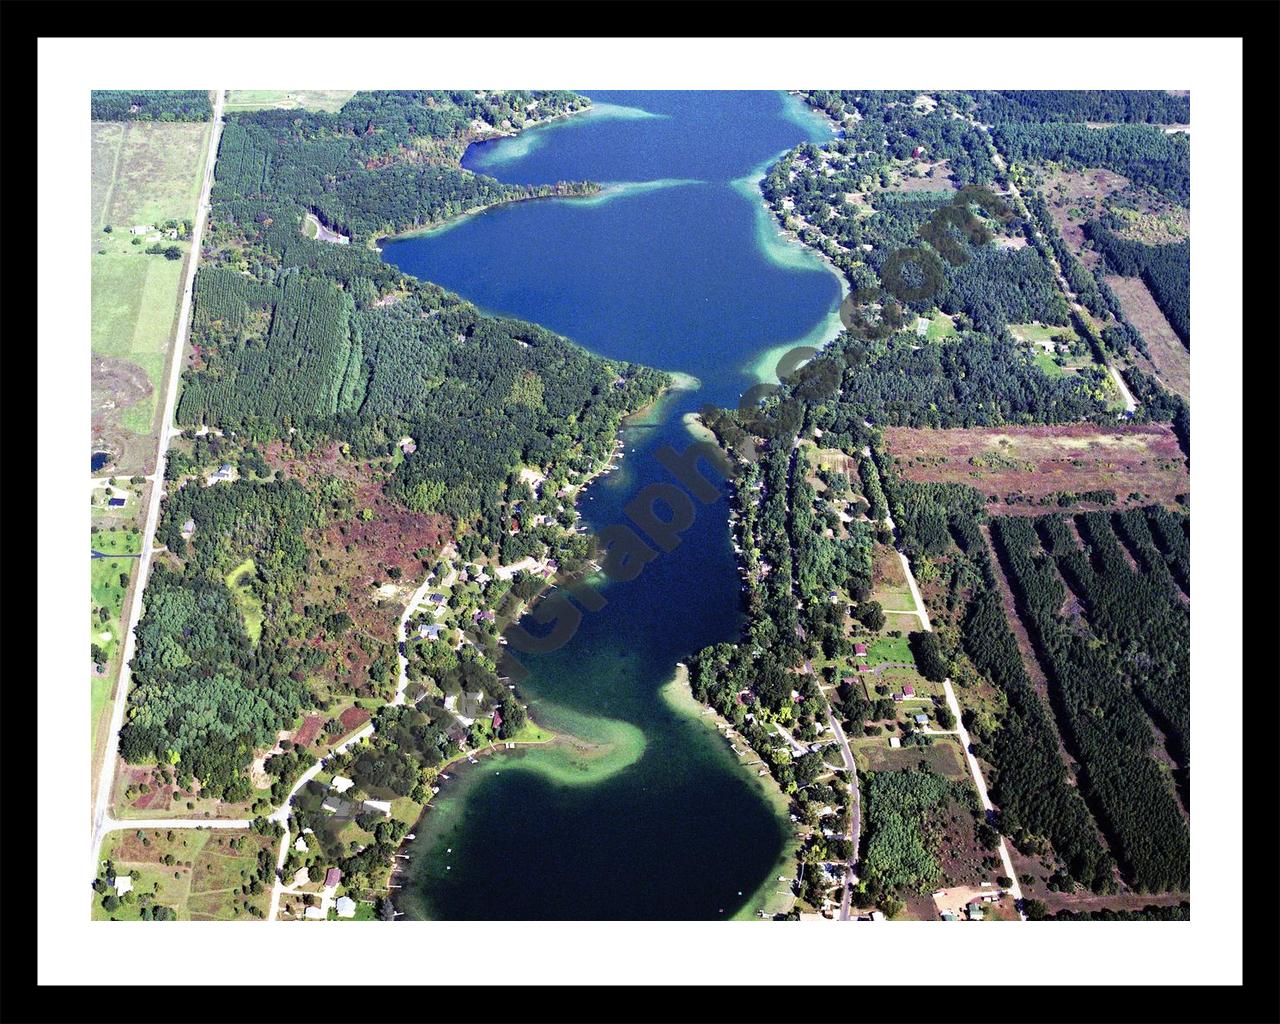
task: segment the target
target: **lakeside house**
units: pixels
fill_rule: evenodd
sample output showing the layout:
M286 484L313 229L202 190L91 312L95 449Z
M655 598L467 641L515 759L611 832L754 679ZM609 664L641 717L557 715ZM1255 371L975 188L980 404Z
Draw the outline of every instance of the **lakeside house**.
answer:
M389 817L392 809L390 801L374 800L371 799L363 801L363 809L368 810L377 811Z
M502 727L503 720L500 708L493 711L492 724L495 734Z

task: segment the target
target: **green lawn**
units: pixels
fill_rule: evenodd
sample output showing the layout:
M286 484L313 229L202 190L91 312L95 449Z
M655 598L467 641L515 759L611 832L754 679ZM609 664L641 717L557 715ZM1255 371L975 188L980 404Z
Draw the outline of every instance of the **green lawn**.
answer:
M113 657L120 638L120 622L128 580L132 577L138 559L120 557L91 559L91 618L90 641L103 649L109 659ZM105 623L100 616L99 609L106 609L107 615ZM120 582L123 574L126 578L126 583Z
M897 662L915 664L908 639L905 635L901 637L881 636L870 641L865 662L872 667L887 662Z
M91 546L93 550L110 555L131 555L140 553L140 533L134 529L116 529L114 530L102 530L91 534Z
M256 644L260 639L264 614L262 601L251 587L256 571L256 566L252 558L248 558L229 573L225 579L244 618L246 631L252 642Z

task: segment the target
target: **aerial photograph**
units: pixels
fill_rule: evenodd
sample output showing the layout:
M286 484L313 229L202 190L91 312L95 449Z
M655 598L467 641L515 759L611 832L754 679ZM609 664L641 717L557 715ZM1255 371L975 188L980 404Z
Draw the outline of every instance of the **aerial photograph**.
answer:
M1191 921L1190 692L1191 90L795 90L93 90L63 134L91 137L90 213L91 352L89 689L91 822L70 832L85 920L106 921L1118 922ZM1249 709L1204 705L1233 744Z

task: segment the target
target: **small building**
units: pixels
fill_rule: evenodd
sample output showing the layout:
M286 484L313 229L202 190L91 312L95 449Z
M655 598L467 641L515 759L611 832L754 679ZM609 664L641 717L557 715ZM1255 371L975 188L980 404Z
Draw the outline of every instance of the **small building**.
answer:
M914 687L908 684L905 684L902 689L902 693L904 697L915 697L915 691Z
M340 776L335 776L330 784L330 788L340 794L344 794L355 785L353 780Z
M338 917L347 919L354 918L356 911L356 902L349 897L344 896L337 899L335 903L335 907Z
M424 639L428 639L433 641L438 640L444 627L438 623L432 623L421 626L419 632L419 636Z
M445 602L445 597L441 594L432 594L429 598L430 603L438 605L443 605Z
M132 235L139 236L145 235L154 229L152 225L134 225L130 230Z
M114 885L117 897L131 891L133 887L133 881L130 875L126 874L116 874L114 881Z
M126 499L121 497L113 497L108 499L108 506L117 508L122 507L126 504Z
M950 911L943 911L940 916L942 921L953 921L957 920L956 915Z
M304 916L308 919L315 920L326 920L325 912L321 908L314 906L308 906L304 912Z
M870 917L870 921L885 921L885 915L880 911L876 910L871 912Z
M502 727L503 719L500 709L495 709L492 718L492 723L493 729L497 732Z
M308 846L305 840L299 835L293 846L294 850L301 853L304 853L308 851Z
M923 156L925 152L925 146L918 145L913 148L911 155L913 159Z
M896 691L891 694L891 699L895 702L901 702L904 698L902 693Z
M923 726L927 725L929 720L927 715L923 713L919 713L914 716L914 722L919 726Z
M979 921L983 920L984 914L980 903L975 902L967 905L966 907L968 919L972 921Z
M889 738L889 747L892 749L899 749L901 746L901 741L899 737L893 736Z
M385 816L390 816L391 812L391 803L387 801L373 800L365 800L363 803L363 809L368 810L377 811L381 813Z
M869 666L865 663L859 663L857 666L857 671L860 673L866 673L870 671Z
M336 867L332 867L327 870L324 880L324 886L327 888L335 887L340 883L342 876L341 870Z
M854 644L854 650L855 656L861 657L865 657L868 652L866 644L860 642Z
M309 872L307 866L302 866L296 871L292 881L293 888L309 883Z
M917 336L922 337L926 336L930 323L929 319L922 317L917 317L916 332Z

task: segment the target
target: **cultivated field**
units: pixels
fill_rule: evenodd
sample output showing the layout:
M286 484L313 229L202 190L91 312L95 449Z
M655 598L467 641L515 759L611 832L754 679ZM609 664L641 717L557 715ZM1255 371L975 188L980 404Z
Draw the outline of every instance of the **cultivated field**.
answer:
M332 112L338 111L355 94L353 90L230 90L225 108L227 112L250 111L269 109L309 109Z
M885 428L885 440L901 474L917 482L952 482L970 485L986 495L993 514L1041 513L1050 508L1075 509L1105 507L1097 501L1069 497L1108 489L1116 494L1113 508L1157 502L1171 505L1190 490L1187 466L1173 431L1165 424L1132 425L1103 428L1089 423L1051 426L1014 426L942 430L893 427ZM1056 496L1069 495L1060 504Z
M1190 354L1156 303L1144 281L1136 277L1107 276L1105 280L1116 296L1126 317L1140 333L1148 348L1152 367L1162 383L1172 391L1190 400Z
M167 356L171 348L189 244L154 230L135 236L130 228L194 220L210 126L204 123L96 123L92 125L91 254L92 310L92 446L112 454L111 468L124 473L153 470L155 417ZM156 243L179 248L183 258L171 259L144 251Z

